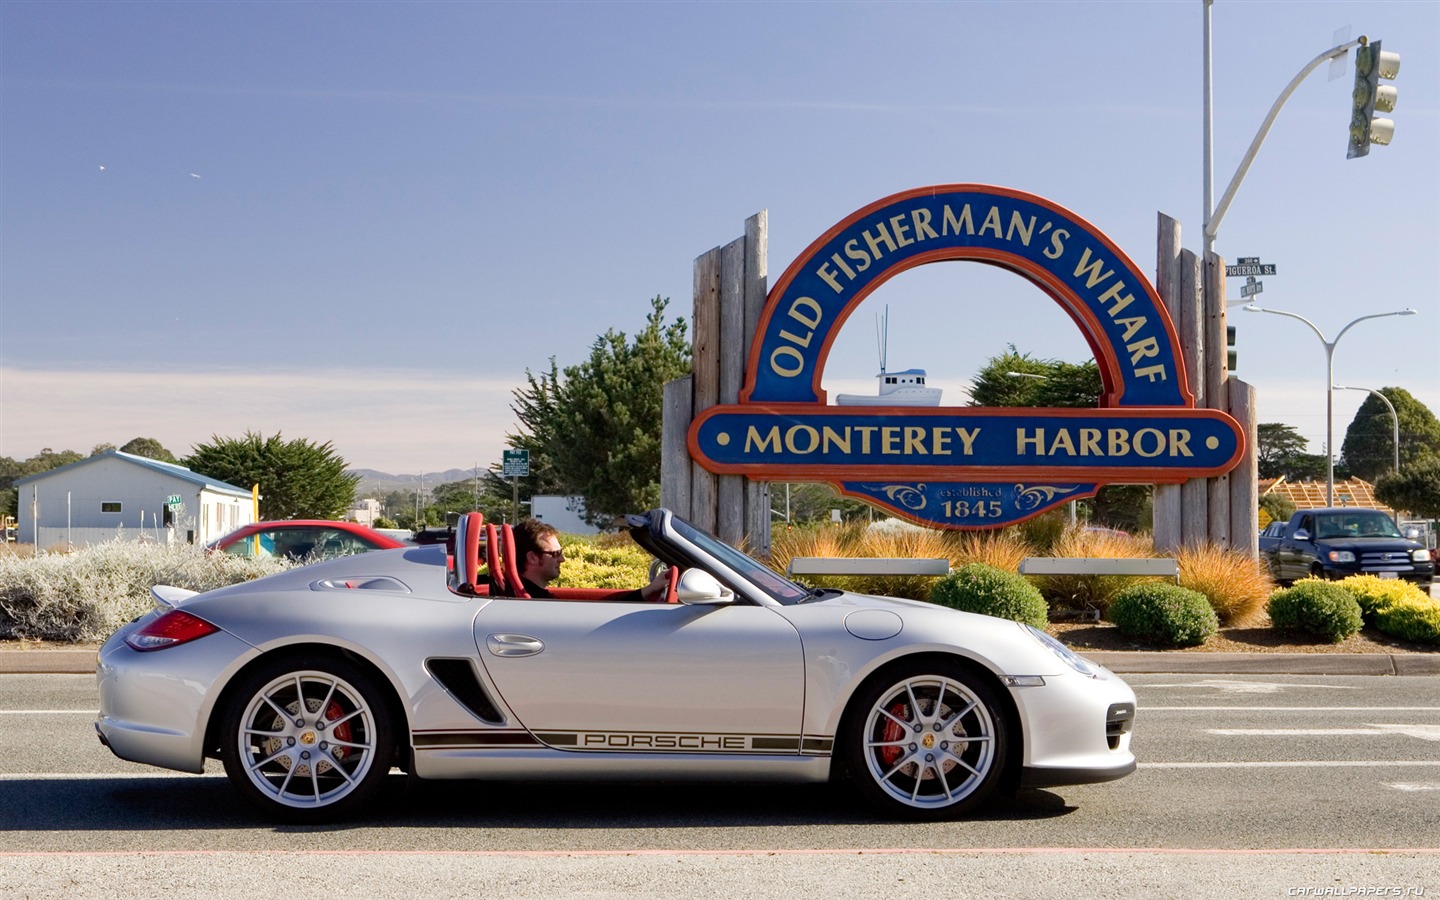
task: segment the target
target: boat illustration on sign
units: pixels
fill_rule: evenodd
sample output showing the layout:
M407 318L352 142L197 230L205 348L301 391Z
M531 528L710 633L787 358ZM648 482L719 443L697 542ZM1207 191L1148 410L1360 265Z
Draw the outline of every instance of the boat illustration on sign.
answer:
M888 308L887 304L883 318L877 318L877 339L880 361L880 370L876 377L878 381L878 393L874 395L846 394L836 394L835 401L838 406L908 406L939 407L943 389L926 386L926 372L922 369L908 369L897 372L887 372L888 328Z

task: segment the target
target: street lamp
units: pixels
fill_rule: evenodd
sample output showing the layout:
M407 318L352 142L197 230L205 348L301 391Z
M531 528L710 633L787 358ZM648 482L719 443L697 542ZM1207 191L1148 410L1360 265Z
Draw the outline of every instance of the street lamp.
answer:
M1389 411L1392 420L1394 452L1393 463L1393 470L1395 474L1399 475L1399 428L1398 415L1391 401L1379 390L1361 387L1350 387L1339 385L1332 385L1335 390L1346 390L1367 391L1382 400Z
M1327 423L1326 444L1327 466L1327 485L1326 502L1327 506L1333 506L1334 482L1333 412L1333 357L1336 346L1345 333L1356 324L1364 320L1385 317L1415 315L1415 310L1408 308L1401 310L1361 316L1346 324L1339 332L1333 341L1328 341L1316 325L1306 318L1298 314L1258 306L1251 304L1242 308L1248 312L1264 312L1296 319L1307 325L1320 339L1326 350L1327 364Z

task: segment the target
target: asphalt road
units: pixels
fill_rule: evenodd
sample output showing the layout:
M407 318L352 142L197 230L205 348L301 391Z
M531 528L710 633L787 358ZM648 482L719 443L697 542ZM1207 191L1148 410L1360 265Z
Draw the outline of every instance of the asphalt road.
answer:
M1440 679L1428 676L1127 675L1141 699L1134 744L1142 765L1135 775L1113 784L1028 791L967 821L938 824L897 823L873 818L845 789L828 787L544 785L409 782L395 775L381 803L359 822L327 827L275 826L245 809L216 766L206 776L172 774L115 760L93 737L94 678L74 675L0 675L0 897L221 897L311 893L334 897L775 897L818 892L834 897L985 896L1414 896L1440 891Z

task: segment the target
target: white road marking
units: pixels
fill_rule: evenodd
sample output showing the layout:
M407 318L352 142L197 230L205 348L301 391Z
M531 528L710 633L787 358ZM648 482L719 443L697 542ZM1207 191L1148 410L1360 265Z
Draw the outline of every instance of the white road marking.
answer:
M0 715L46 715L69 714L98 715L98 710L62 709L40 710L20 710L0 710Z
M1230 679L1205 679L1198 682L1139 685L1139 689L1170 688L1208 688L1217 689L1225 693L1278 693L1291 688L1307 688L1339 690L1358 690L1359 686L1323 684L1309 684L1266 682L1242 681Z
M1407 792L1440 791L1440 782L1421 782L1419 783L1385 783L1384 786L1397 790Z
M1394 734L1399 734L1431 741L1440 741L1440 725L1406 724L1367 724L1364 728L1324 728L1220 729L1207 729L1207 733L1228 736L1376 736Z
M1145 713L1153 712L1188 711L1224 711L1247 712L1251 711L1284 712L1440 712L1440 707L1429 707L1339 706L1148 706L1141 704L1139 710Z
M1274 768L1310 768L1343 767L1378 768L1391 767L1440 767L1440 760L1347 760L1325 761L1299 760L1301 761L1247 761L1207 762L1139 762L1139 768L1174 769Z

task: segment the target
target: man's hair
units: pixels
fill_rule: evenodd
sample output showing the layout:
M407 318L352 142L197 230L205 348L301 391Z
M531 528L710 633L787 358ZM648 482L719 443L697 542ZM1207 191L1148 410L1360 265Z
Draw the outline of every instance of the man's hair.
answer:
M555 536L558 542L558 532L555 527L535 518L529 518L513 526L516 558L517 565L523 570L526 563L526 556L528 552L542 553L538 541L545 536Z

